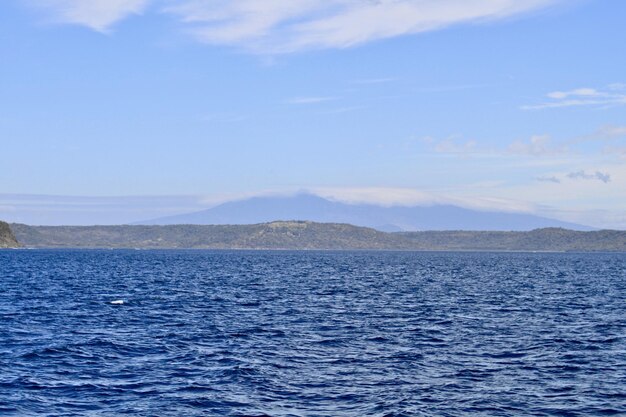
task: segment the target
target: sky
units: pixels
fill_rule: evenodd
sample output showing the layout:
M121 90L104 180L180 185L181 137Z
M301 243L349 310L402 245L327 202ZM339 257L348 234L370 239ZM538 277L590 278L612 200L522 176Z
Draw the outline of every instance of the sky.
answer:
M0 176L0 219L37 224L60 222L82 224L127 222L205 208L224 201L258 195L310 192L339 201L393 205L450 203L477 209L527 212L598 227L626 229L626 2L615 0L5 0L0 3L0 141L3 170Z

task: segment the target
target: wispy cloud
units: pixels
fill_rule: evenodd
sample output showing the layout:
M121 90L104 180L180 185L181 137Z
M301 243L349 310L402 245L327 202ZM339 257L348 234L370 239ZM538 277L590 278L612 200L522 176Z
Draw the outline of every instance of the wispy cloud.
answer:
M517 140L505 147L490 147L482 145L477 140L464 140L460 138L454 137L443 139L437 139L430 137L422 138L420 141L426 145L433 152L445 154L468 155L493 156L545 157L552 157L565 155L571 152L566 144L553 144L550 135L534 135L528 139L522 140Z
M536 178L537 181L542 182L560 183L562 181L555 176L541 176Z
M451 136L446 138L440 139L429 136L414 140L423 144L427 149L435 153L443 154L447 154L459 156L481 153L482 154L489 154L494 152L494 150L481 147L477 141L472 139L467 139L457 136Z
M450 139L445 139L438 142L434 145L434 151L438 153L459 154L465 154L472 153L476 152L477 148L477 142L473 140L460 141L449 138Z
M597 132L597 135L601 137L606 139L610 139L622 137L626 137L626 126L619 126L610 125L601 127Z
M508 153L516 155L541 156L554 156L566 154L568 150L567 146L561 145L553 145L550 136L546 135L536 135L527 140L514 141L508 148Z
M622 105L626 105L626 85L617 82L602 89L588 88L579 88L567 91L556 91L546 94L547 101L536 104L522 106L522 110L538 110L554 108L576 107L585 106L597 106L595 107Z
M196 211L206 209L209 205L198 196L145 196L101 197L12 194L0 194L0 218L6 221L38 225L82 225L105 224L123 224L170 215Z
M424 137L419 140L426 148L435 153L480 157L499 156L522 157L528 158L553 160L557 157L573 157L580 154L578 147L583 143L592 142L607 143L605 147L597 147L591 150L587 149L585 154L598 156L601 154L626 159L626 146L621 146L621 141L626 138L626 126L608 125L599 128L593 133L567 140L555 141L548 135L534 135L527 139L515 140L507 146L487 146L476 140L467 140L457 137L452 137L441 139L430 137ZM617 144L609 146L608 142Z
M616 156L621 159L626 161L626 146L608 146L603 149L603 153L606 154Z
M616 125L606 125L599 128L592 133L576 137L572 139L567 142L568 145L574 145L583 143L588 142L614 142L626 138L626 126Z
M578 171L567 174L568 178L576 180L595 180L600 181L604 183L608 183L612 180L609 174L598 171L590 174L587 173L583 170Z
M131 15L142 13L152 0L25 0L29 5L46 10L51 15L51 19L56 22L82 25L100 32L105 32L115 23Z
M532 212L536 207L530 203L512 199L488 197L469 197L450 194L425 191L411 188L389 187L320 187L307 190L310 192L321 197L350 204L370 204L384 206L423 206L447 204L468 208L487 211Z
M350 47L376 40L441 29L455 24L496 20L528 12L552 5L563 0L386 0L364 1L342 0L96 0L23 0L36 6L46 8L58 21L83 25L99 31L104 31L120 20L134 13L140 13L150 4L158 10L175 17L200 41L212 44L230 45L261 53L286 53L309 49Z

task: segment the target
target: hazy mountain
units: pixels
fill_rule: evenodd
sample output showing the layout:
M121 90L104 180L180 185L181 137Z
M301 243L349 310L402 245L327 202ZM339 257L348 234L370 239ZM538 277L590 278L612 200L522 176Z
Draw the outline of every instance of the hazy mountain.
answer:
M239 201L228 202L207 210L143 221L134 224L153 225L194 224L204 225L245 224L254 224L282 220L302 220L325 223L345 223L387 231L449 230L524 231L548 227L559 227L576 230L593 230L589 227L528 214L479 211L448 205L404 207L386 207L364 204L354 205L331 201L309 194L300 194L287 197L257 197Z

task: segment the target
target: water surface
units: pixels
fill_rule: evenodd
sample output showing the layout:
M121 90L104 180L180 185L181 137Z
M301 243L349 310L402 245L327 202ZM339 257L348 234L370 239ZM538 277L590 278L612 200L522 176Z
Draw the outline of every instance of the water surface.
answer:
M626 415L626 255L620 254L423 253L395 252L125 251L0 250L0 415L101 416L107 415L160 416L556 416Z

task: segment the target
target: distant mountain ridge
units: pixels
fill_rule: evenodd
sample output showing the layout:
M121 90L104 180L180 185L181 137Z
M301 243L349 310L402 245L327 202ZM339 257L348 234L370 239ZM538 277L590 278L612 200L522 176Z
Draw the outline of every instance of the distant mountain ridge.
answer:
M594 230L590 227L523 213L489 212L475 210L449 205L402 207L404 206L384 207L368 204L349 204L332 201L310 194L299 194L294 196L282 197L256 197L239 201L228 202L206 210L143 221L133 224L149 225L197 224L201 225L254 224L285 220L298 220L325 223L345 223L389 232L404 231L445 230L523 231L551 227L558 227L575 230Z
M39 248L130 248L153 249L275 249L298 250L396 250L475 251L607 251L626 252L626 231L608 230L585 232L553 228L539 229L528 232L440 231L389 233L346 224L289 221L249 225L179 225L155 226L128 225L116 226L30 226L12 223L11 227L17 239L26 247Z
M411 241L405 237L375 230L346 224L324 224L300 221L282 221L269 223L249 225L177 225L155 226L130 225L112 226L30 226L19 224L11 224L12 228L21 243L28 247L39 248L124 248L167 249L186 248L209 249L284 249L297 250L320 249L338 250L357 249L405 249L412 246Z
M480 231L433 231L393 233L410 239L421 250L445 250L506 251L550 251L554 252L593 251L626 252L626 231L609 230L589 231L576 231L559 228L545 228L524 232Z

